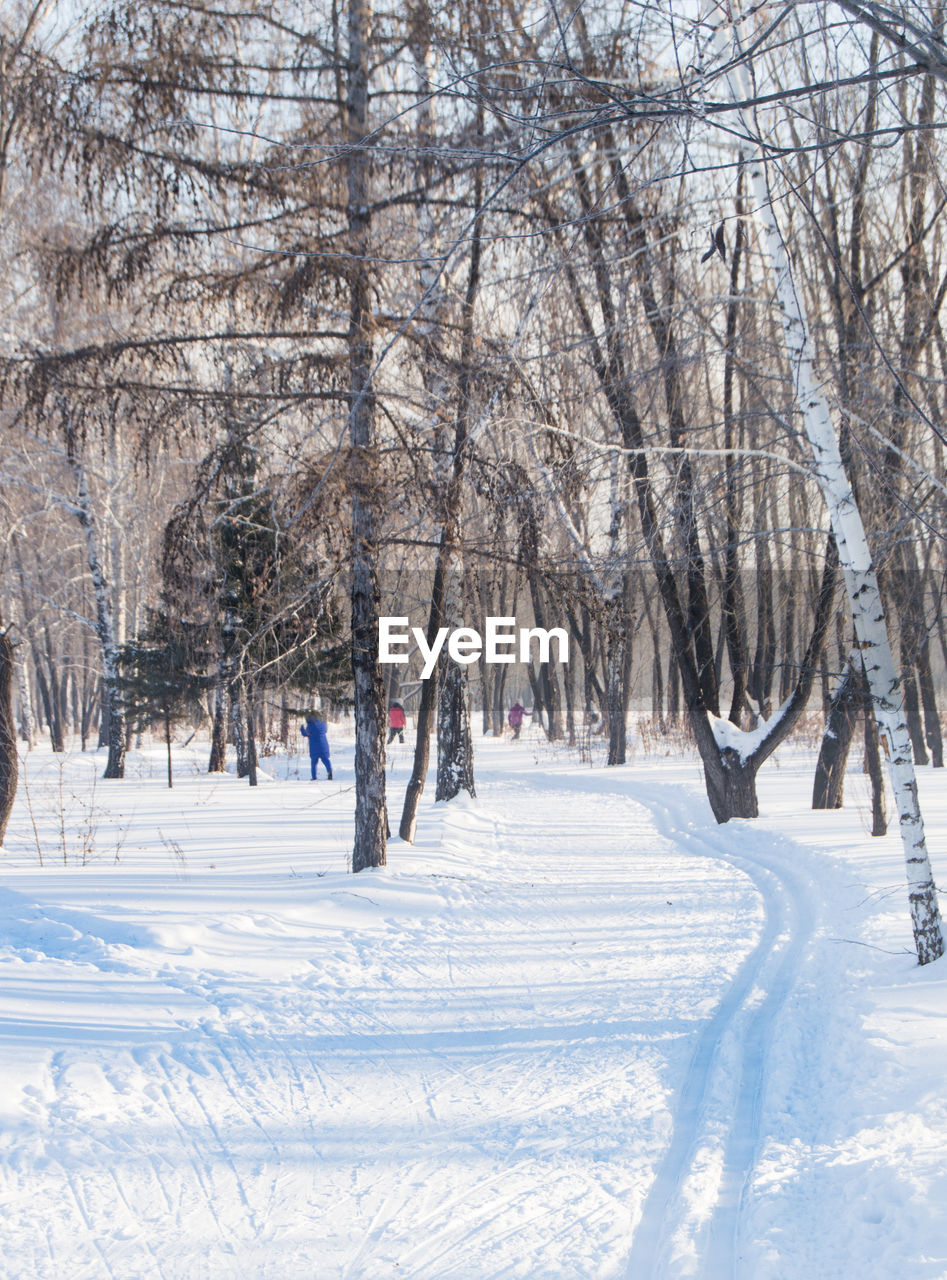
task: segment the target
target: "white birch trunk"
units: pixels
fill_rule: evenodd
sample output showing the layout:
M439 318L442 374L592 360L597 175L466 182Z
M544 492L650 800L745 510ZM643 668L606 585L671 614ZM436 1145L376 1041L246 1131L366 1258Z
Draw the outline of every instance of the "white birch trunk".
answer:
M804 307L793 280L788 253L779 228L763 153L757 148L748 165L755 215L761 227L772 270L788 354L793 368L794 385L812 455L813 472L821 488L836 540L851 607L857 644L860 651L880 733L887 746L888 771L896 801L905 855L911 915L919 963L925 964L943 955L944 943L938 902L927 851L911 746L899 677L894 665L879 588L862 519L842 459L828 400L816 375ZM734 102L751 100L752 90L740 43L738 15L732 23L730 48L726 39L726 22L713 17L718 53L735 61L726 81ZM750 139L756 134L746 111L736 107L743 133Z
M21 737L27 745L28 750L32 750L36 745L38 733L37 718L35 714L29 676L25 660L15 653L14 663L17 687L20 728ZM15 612L10 625L16 625Z
M33 710L32 699L27 670L24 661L16 661L21 727L21 734L30 751L35 747L37 738L36 720Z

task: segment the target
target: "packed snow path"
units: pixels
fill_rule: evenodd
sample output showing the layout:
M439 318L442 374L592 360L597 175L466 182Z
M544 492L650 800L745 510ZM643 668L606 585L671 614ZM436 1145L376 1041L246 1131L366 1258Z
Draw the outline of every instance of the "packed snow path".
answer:
M689 765L672 786L645 770L594 771L498 743L482 753L480 803L426 807L416 849L392 842L389 869L352 878L342 871L351 803L342 751L333 787L296 778L266 781L255 793L229 779L186 778L169 794L157 778L99 789L96 839L62 847L66 866L31 865L27 822L0 895L3 930L0 1199L4 1277L328 1280L650 1277L764 1280L865 1276L947 1276L944 1256L924 1244L944 1230L943 1103L915 1098L883 1136L871 1133L864 1102L894 1063L865 1039L849 973L829 971L831 911L851 909L866 894L847 869L756 823L713 827ZM43 840L43 782L36 778L31 797ZM395 749L391 791L398 796L407 762ZM109 857L109 831L120 833L120 863Z

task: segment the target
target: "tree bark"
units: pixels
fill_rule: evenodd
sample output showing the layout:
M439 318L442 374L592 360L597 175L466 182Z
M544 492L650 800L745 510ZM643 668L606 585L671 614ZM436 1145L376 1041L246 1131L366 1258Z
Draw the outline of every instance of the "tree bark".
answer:
M475 792L472 743L469 726L467 667L447 659L440 683L438 714L438 753L435 801L448 801L453 799L464 789L473 797Z
M214 705L211 740L211 750L208 768L208 773L226 772L226 731L227 711L226 684L222 661L219 661L217 678L214 688Z
M937 705L933 675L931 664L929 639L926 629L918 649L917 668L921 700L924 714L925 740L930 751L932 767L937 768L944 768L943 739Z
M879 735L871 697L866 682L863 678L860 682L860 689L864 722L865 768L870 780L872 800L872 837L883 837L887 832L887 823L883 773L881 759Z
M231 681L228 688L230 705L230 718L236 758L236 776L241 779L248 776L250 769L242 678L236 675Z
M631 647L630 622L627 609L628 577L625 573L622 593L612 602L614 606L608 621L607 697L609 724L609 736L607 766L625 765L627 752L627 718L629 694L628 680L630 667Z
M460 374L457 392L457 408L449 473L444 486L441 531L438 543L426 637L429 648L443 623L448 574L452 572L458 536L471 417L474 375L473 363L474 311L480 284L481 256L481 219L476 217L472 231L471 253L461 326ZM427 774L430 752L430 735L436 709L438 736L438 766L437 799L454 798L441 793L452 786L441 781L441 736L447 739L445 749L449 757L469 756L470 791L473 795L472 743L466 697L467 675L463 670L463 698L454 687L449 693L438 696L438 682L441 677L437 667L427 681L422 683L417 719L414 759L405 797L399 830L402 839L413 844L416 835L417 813ZM475 177L474 197L478 210L482 199L482 173L478 166ZM458 725L449 724L441 717L463 712ZM467 778L468 768L460 767L458 777ZM458 746L458 735L466 740L466 745ZM487 689L484 684L483 691L486 706Z
M371 198L369 188L370 150L367 143L371 10L368 0L349 0L345 107L348 145L346 155L347 200L346 213L351 258L349 289L349 396L348 433L350 448L351 528L352 555L350 589L355 732L355 825L352 872L385 865L388 828L386 808L384 685L377 662L379 601L378 578L378 522L379 487L374 394L371 377L373 362L370 248Z
M9 818L15 798L18 778L18 763L13 702L14 665L15 655L8 631L0 618L0 845L2 847Z
M169 704L166 702L163 709L164 713L164 723L167 763L167 770L168 788L173 789L172 748L171 723L170 710Z
M821 744L814 777L812 809L837 809L843 806L845 770L858 714L863 701L862 676L857 668L858 656L853 654L832 699L828 718Z
M254 787L258 786L258 761L256 741L255 710L255 682L249 678L245 681L246 720L247 773L249 786Z

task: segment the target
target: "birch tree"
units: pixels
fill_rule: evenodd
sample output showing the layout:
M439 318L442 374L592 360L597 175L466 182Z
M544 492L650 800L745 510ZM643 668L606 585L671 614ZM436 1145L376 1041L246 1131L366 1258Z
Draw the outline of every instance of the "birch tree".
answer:
M889 775L896 801L907 870L910 911L919 964L925 965L943 955L944 941L938 901L927 851L910 738L899 677L895 669L877 577L862 518L840 453L838 437L822 382L816 374L808 324L778 220L764 150L759 144L747 167L754 215L760 226L773 277L774 290L793 373L794 388L812 455L812 470L822 492L831 521L849 599L858 646L880 733L886 744ZM733 55L724 77L733 103L751 102L754 96L739 15L730 24L712 11L710 15L717 55L725 63ZM747 109L734 106L742 135L750 140L760 138Z

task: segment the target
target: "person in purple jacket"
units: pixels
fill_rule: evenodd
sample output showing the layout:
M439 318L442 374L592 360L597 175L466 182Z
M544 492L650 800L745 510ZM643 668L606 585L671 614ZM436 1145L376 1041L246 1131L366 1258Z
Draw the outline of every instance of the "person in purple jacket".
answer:
M525 713L525 708L517 701L510 709L508 715L508 722L513 731L514 740L519 739Z
M333 776L328 744L326 723L315 713L309 713L306 718L306 722L299 732L308 739L312 781L317 779L317 766L320 761L325 765L328 780L332 780Z

